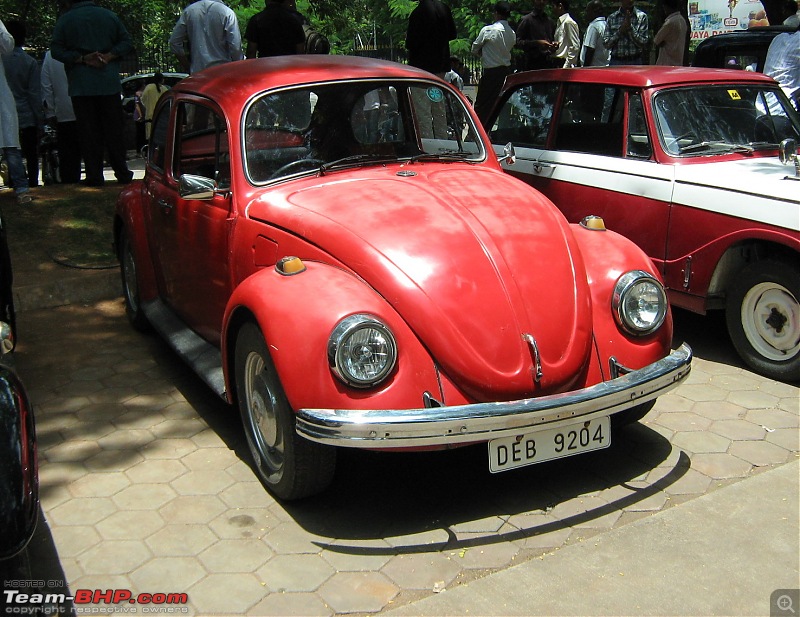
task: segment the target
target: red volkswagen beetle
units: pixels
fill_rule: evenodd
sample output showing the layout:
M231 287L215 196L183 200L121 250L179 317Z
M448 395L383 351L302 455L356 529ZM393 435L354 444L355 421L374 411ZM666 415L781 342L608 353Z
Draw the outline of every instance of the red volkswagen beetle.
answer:
M277 497L291 500L323 490L333 478L337 448L432 449L486 442L490 470L500 471L609 446L617 422L641 419L657 398L687 377L692 355L687 346L671 351L672 327L668 304L657 270L641 250L593 217L572 226L542 194L503 172L465 97L428 73L393 63L348 57L299 56L245 61L212 68L181 81L160 102L154 118L145 179L128 186L119 197L115 227L127 312L134 327L156 329L219 395L239 408L258 476Z

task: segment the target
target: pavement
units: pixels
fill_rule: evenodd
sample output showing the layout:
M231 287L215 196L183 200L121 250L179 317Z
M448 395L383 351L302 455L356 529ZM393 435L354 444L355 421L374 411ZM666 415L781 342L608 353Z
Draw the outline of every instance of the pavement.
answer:
M692 376L676 390L662 397L643 422L620 431L611 449L497 475L487 473L485 448L419 454L343 453L333 487L323 495L295 504L278 503L261 487L251 469L238 417L197 379L158 338L133 332L125 320L117 272L72 272L58 294L33 289L61 280L65 274L55 268L31 286L20 280L18 368L35 406L39 444L42 520L30 550L30 579L83 594L112 589L141 593L187 593L185 604L150 608L195 615L469 615L795 615L800 608L800 388L769 380L745 370L729 346L722 321L676 311L675 343L690 342L696 353ZM100 602L96 605L74 604L78 613L150 612L141 604Z

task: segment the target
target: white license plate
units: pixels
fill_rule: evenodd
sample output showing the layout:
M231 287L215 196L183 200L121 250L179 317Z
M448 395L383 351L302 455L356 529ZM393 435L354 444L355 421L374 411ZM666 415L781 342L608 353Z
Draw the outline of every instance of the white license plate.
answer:
M549 429L488 441L490 472L495 473L520 467L609 447L611 443L610 417L600 417L589 421L585 421L553 429Z

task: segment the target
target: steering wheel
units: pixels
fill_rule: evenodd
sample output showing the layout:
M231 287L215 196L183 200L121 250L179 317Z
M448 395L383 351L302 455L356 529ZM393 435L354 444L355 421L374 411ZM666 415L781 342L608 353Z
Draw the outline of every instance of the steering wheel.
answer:
M305 158L292 161L282 166L272 173L269 179L273 179L281 176L288 175L293 172L298 168L298 172L301 168L306 168L310 169L314 167L319 167L325 163L323 160L314 158Z

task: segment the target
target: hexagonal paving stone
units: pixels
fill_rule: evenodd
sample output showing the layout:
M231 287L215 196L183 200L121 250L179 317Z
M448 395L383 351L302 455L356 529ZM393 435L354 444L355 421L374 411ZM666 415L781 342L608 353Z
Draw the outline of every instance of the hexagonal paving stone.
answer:
M728 401L715 401L711 402L698 402L692 408L692 412L698 415L711 420L722 420L726 419L733 420L743 418L747 410L743 407L732 403Z
M124 471L143 459L139 453L128 450L104 450L88 459L85 463L86 467L91 471Z
M709 430L715 433L736 441L747 440L763 440L766 434L765 429L748 421L742 420L720 420L713 423Z
M334 568L318 555L306 554L297 554L275 556L255 572L270 591L282 593L287 592L311 592L316 590L335 573Z
M51 518L57 525L91 525L100 521L116 511L117 507L110 497L96 497L67 501L48 512L48 518Z
M747 412L745 418L749 421L754 423L767 429L790 428L798 428L798 414L785 411L778 409L754 409Z
M93 441L89 441L73 440L75 441L64 442L45 449L40 449L39 456L50 462L59 462L63 463L72 462L84 462L90 459L101 451L100 445Z
M239 482L230 486L220 493L219 496L228 507L232 509L248 509L267 508L276 503L275 500L266 490L260 482L254 481L252 482Z
M705 493L712 482L711 478L704 474L694 469L688 469L674 482L664 487L664 491L670 495L686 495L701 494Z
M394 557L394 552L389 543L382 539L350 539L336 540L328 544L320 555L337 571L361 571L366 570L375 571L379 570Z
M455 579L465 565L462 557L457 554L453 556L448 552L435 552L431 553L416 553L396 556L381 571L402 589L419 589L432 590L435 585L439 584L445 587Z
M345 572L336 574L325 582L317 593L335 612L342 613L360 612L364 613L381 611L397 594L400 590L382 574L374 572Z
M691 453L727 452L732 440L709 431L691 431L689 432L677 432L671 440L674 445Z
M166 420L158 424L153 425L151 429L156 436L160 438L190 438L195 434L205 429L206 425L202 420L195 418L194 419Z
M114 419L124 414L127 409L120 403L115 402L111 403L97 403L85 405L76 411L75 415L80 421L88 423L95 422L104 422L110 425ZM96 396L96 393L90 396Z
M664 414L659 415L655 422L677 432L686 431L704 431L711 425L711 421L708 419L693 413L678 412L680 413Z
M236 614L242 614L266 596L268 592L255 575L239 573L233 574L210 574L187 590L190 601L197 609L198 614L207 615Z
M210 471L223 470L231 464L235 456L228 448L210 448L206 447L197 449L187 456L183 457L182 461L191 471Z
M716 453L706 453L704 454L697 454L692 456L692 467L696 470L713 479L719 479L743 477L747 475L751 469L751 465L743 460L734 456L728 454Z
M146 562L131 573L130 577L139 592L165 592L169 590L173 592L181 592L206 576L206 572L194 557L155 557Z
M463 569L491 569L504 567L511 563L519 551L518 545L512 542L495 543L492 539L484 534L464 534L458 538L464 549L457 547L450 552L457 553L452 559L456 565Z
M216 495L222 492L226 488L234 484L233 478L223 470L217 470L205 469L198 471L188 471L179 478L170 483L177 493L184 495ZM182 464L186 459L182 459Z
M680 389L680 394L687 399L695 402L708 401L725 401L728 394L727 390L708 384L683 384Z
M246 612L254 617L284 617L294 615L308 617L327 617L332 612L317 595L312 593L272 593Z
M253 572L269 560L272 556L272 551L265 543L250 539L226 539L218 542L202 552L198 556L199 560L203 563L209 572Z
M163 459L180 459L197 450L197 446L192 440L184 438L158 438L145 445L140 449L140 453L148 460Z
M124 574L133 570L152 557L151 553L142 542L134 540L106 540L96 544L78 556L77 560L86 574Z
M113 495L117 493L131 484L130 479L120 472L109 472L107 473L95 473L85 476L70 483L69 488L70 493L76 497L105 497Z
M268 532L263 538L274 550L277 554L285 553L300 554L304 553L311 554L321 553L323 544L327 544L329 540L305 530L301 527L294 523L282 523Z
M165 459L154 459L152 460L145 460L133 466L124 473L136 483L168 483L188 472L186 468L179 460Z
M789 451L777 445L768 442L750 441L742 441L733 443L729 452L733 455L758 467L782 463L786 462L790 455Z
M210 522L210 528L221 538L262 538L271 530L275 528L282 523L271 511L265 508L259 509L227 509Z
M789 428L783 428L779 429L772 429L767 432L765 440L769 442L782 447L792 452L796 452L800 451L800 434L797 429Z
M100 536L92 526L86 525L59 525L57 526L52 526L51 531L54 540L58 548L59 557L64 558L75 557L94 545L100 540Z
M779 402L780 398L762 391L735 391L728 394L727 400L735 404L752 409L755 408L770 408L776 406Z
M185 523L206 523L213 520L222 512L226 511L226 506L214 495L194 495L190 496L178 496L159 510L165 521L172 524Z
M114 513L96 524L96 528L104 539L131 539L144 540L166 524L159 514L152 511L130 510L121 510Z
M191 525L183 524L175 525L166 525L146 539L146 543L156 556L164 556L175 557L196 555L208 547L219 541L217 537L210 531L206 525Z
M148 484L136 484L123 490L112 497L115 504L124 509L137 510L157 510L176 496L175 491L165 484L150 483Z
M98 444L105 450L139 450L147 444L151 442L155 439L154 435L148 430L144 429L135 429L133 430L118 430L103 437L98 440Z

